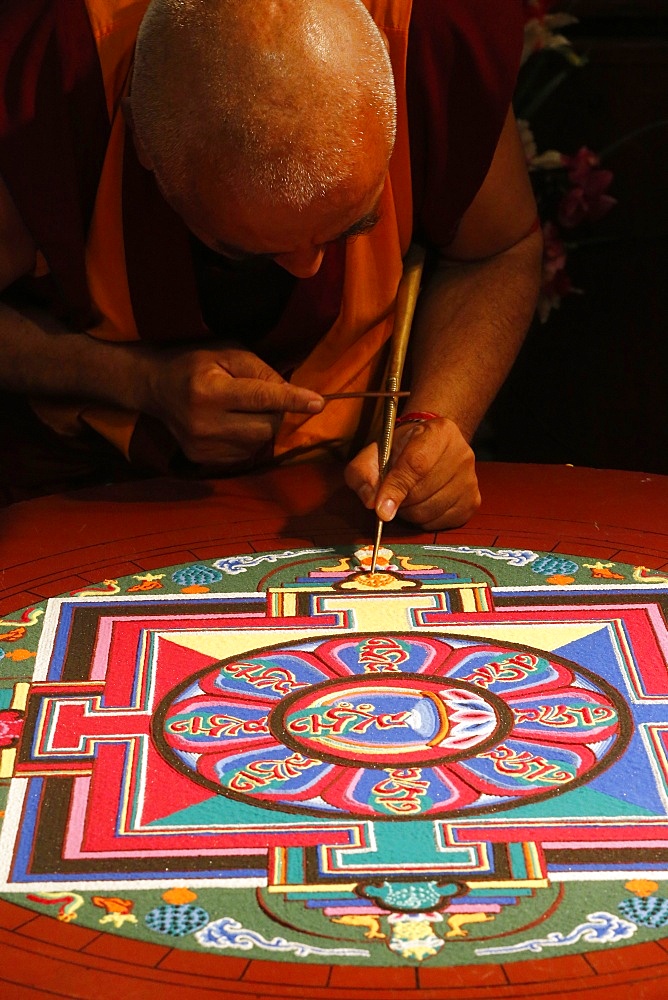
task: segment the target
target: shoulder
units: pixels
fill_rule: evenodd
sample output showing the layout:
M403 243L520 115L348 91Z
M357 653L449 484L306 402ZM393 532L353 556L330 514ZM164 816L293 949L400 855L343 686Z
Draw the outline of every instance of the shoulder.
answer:
M84 241L94 202L108 138L109 118L99 58L85 0L0 0L0 171L5 187L3 238L13 231L14 251L4 262L4 283L33 270L27 258L35 253L35 245L48 263L61 298L75 301L77 310L85 289ZM30 247L25 240L25 233L30 233Z
M445 246L487 175L511 102L518 72L523 40L524 13L522 0L413 0L407 57L406 92L408 112L416 237L436 246Z
M524 12L523 0L413 0L409 44L409 58L420 57L447 74L451 80L475 76L479 87L483 87L490 92L499 87L506 91L513 87L519 64L523 38Z

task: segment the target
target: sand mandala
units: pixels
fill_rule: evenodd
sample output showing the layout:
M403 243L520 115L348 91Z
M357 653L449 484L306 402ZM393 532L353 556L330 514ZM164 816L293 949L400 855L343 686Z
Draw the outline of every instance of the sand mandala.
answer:
M305 549L229 557L104 582L17 612L0 622L0 896L22 907L113 935L199 952L341 965L461 965L570 954L663 938L668 920L668 578L647 569L531 550L402 545L383 549L375 574L370 574L370 550Z

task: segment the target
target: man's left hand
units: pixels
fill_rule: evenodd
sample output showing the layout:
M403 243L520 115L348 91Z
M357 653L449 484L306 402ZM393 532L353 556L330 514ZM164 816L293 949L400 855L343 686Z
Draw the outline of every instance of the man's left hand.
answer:
M475 469L474 454L454 421L442 417L424 422L396 427L389 467L383 482L379 482L378 446L374 443L362 450L346 468L345 479L348 486L356 492L366 507L374 510L383 521L390 521L397 512L404 519L431 530L461 526L476 512L481 501Z

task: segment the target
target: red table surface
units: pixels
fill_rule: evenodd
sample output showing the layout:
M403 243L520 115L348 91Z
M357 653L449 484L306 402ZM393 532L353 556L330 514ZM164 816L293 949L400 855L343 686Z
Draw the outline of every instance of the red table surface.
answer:
M235 1000L339 998L343 1000L503 1000L544 997L597 1000L658 1000L668 995L668 940L570 956L477 967L370 969L306 965L204 955L163 946L136 942L58 921L0 900L0 996L18 1000L37 997L146 998L172 990L182 1000L212 996ZM108 486L19 503L0 511L0 615L93 582L174 564L303 545L345 545L372 541L373 517L345 487L339 466L307 465L213 482L152 481ZM481 463L478 470L484 505L465 527L449 532L421 532L398 521L386 528L385 539L423 544L441 542L562 552L668 571L668 477L640 473L553 466Z

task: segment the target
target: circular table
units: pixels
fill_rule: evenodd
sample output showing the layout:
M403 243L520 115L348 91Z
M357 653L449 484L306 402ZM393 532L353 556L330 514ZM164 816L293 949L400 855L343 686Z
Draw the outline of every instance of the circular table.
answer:
M162 480L116 485L19 503L0 511L1 552L0 614L5 615L36 602L113 577L146 572L168 565L307 545L324 546L369 543L374 519L344 487L339 466L308 465L213 482ZM474 967L376 969L296 964L199 954L125 939L55 920L5 901L0 901L0 985L6 997L144 997L169 991L186 1000L208 996L256 1000L274 997L342 998L474 1000L547 996L575 1000L586 993L594 1000L634 996L642 1000L664 997L668 984L668 940L570 956ZM527 548L634 564L665 573L668 569L668 476L563 467L483 463L478 467L484 506L464 528L449 532L420 532L398 522L387 526L384 539L414 543Z

